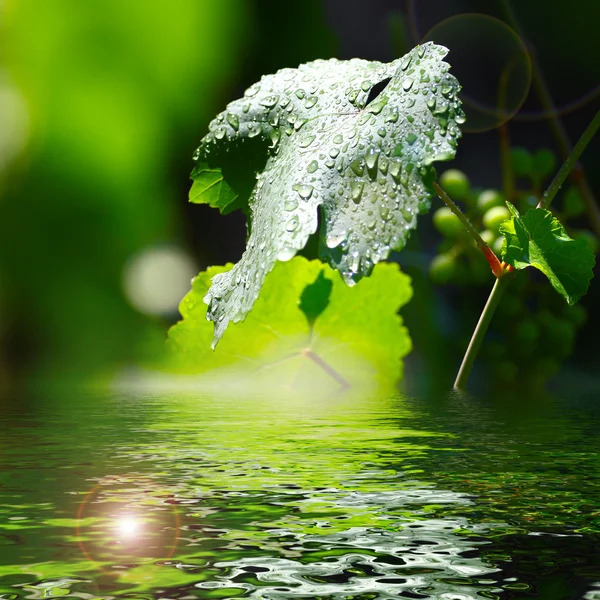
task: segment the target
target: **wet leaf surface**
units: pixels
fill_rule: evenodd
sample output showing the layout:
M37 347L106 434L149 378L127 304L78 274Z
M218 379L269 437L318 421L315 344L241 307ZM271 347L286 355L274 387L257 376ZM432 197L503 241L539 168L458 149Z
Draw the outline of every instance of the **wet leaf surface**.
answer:
M464 117L457 95L459 86L443 59L448 50L428 42L411 50L405 57L387 64L356 59L348 61L320 60L264 77L212 121L196 155L198 164L192 175L191 201L210 204L226 213L238 206L250 213L251 231L245 254L230 272L217 275L206 297L209 302L208 318L215 323L215 342L219 340L230 322L244 320L258 296L265 277L277 262L291 259L317 229L319 206L322 212L321 256L340 272L349 286L371 273L374 265L405 245L410 230L416 226L417 215L429 209L430 196L429 183L434 178L433 162L453 158Z

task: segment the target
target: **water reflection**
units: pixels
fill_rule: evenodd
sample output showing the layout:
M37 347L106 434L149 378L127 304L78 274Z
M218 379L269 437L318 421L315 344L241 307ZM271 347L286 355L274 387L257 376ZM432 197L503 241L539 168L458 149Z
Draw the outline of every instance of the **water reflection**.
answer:
M315 597L338 598L359 597L363 594L376 594L377 598L417 597L406 594L427 594L420 597L455 597L474 598L477 591L499 592L496 581L485 576L499 571L476 556L468 558L467 553L475 551L480 542L472 542L453 533L469 526L466 520L429 519L402 525L395 530L356 527L334 534L295 536L290 532L278 531L278 535L295 537L295 548L299 558L295 560L267 556L245 557L235 561L214 563L221 572L213 579L196 585L203 589L242 589L252 597L265 598Z
M588 407L585 421L551 406L514 421L493 403L464 398L432 402L395 397L351 398L240 398L115 394L110 396L80 395L38 400L35 411L16 420L6 409L0 439L5 442L1 471L0 592L4 598L66 596L86 598L140 597L173 598L445 598L519 598L521 593L548 599L593 597L593 583L600 580L597 507L600 503L597 412Z
M103 477L84 498L77 511L75 533L82 553L87 560L97 563L100 569L113 568L116 562L125 563L137 562L145 558L169 558L175 553L180 529L180 518L175 506L165 501L159 485L150 478L134 474Z
M139 535L140 531L140 524L139 520L134 517L121 517L117 522L116 527L120 537L129 538Z

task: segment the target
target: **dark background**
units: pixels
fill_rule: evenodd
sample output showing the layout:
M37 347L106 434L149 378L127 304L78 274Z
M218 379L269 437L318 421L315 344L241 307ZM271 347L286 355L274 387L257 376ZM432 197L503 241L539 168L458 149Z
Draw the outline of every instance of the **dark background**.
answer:
M311 1L284 3L277 0L179 0L172 2L101 0L12 0L0 9L2 33L0 73L0 387L25 378L104 375L147 356L164 338L167 326L178 318L174 300L153 307L151 294L171 286L169 265L179 264L184 281L190 270L239 259L245 244L245 223L241 213L224 217L210 208L187 204L192 155L211 117L262 75L318 58L337 57L391 61L425 38L449 45L449 61L463 85L463 99L486 104L503 56L525 46L539 64L569 136L574 143L600 106L600 48L597 29L600 8L596 0L531 0L511 3L526 39L522 43L506 25L506 6L500 1L415 0L411 2L384 0ZM404 314L416 348L406 362L408 380L437 379L446 386L461 357L454 342L469 336L486 294L485 287L468 292L474 309L465 310L463 293L454 286L440 287L427 282L427 266L440 241L428 215L420 219L418 238L403 252L392 256L413 276L418 300ZM498 117L492 112L487 121L471 120L452 166L467 173L474 187L501 187ZM538 95L516 81L513 93L525 100L506 126L512 144L535 150L547 146L560 154ZM583 302L590 315L570 362L571 367L595 376L599 357L597 347L599 283L595 280ZM581 159L592 189L600 197L600 139L594 139ZM141 263L153 276L146 300L132 298L126 281ZM152 251L157 250L176 262L154 264Z

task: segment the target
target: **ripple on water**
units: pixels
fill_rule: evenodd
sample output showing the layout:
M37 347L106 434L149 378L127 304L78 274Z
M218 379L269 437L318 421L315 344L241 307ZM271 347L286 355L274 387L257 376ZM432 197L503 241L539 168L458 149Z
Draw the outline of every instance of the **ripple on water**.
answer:
M360 598L364 594L370 594L370 598L426 597L445 598L482 598L478 591L501 592L496 581L488 576L498 572L498 568L486 563L477 555L476 550L485 541L458 535L454 532L469 529L474 533L486 533L494 525L471 527L465 519L427 519L404 525L396 531L358 527L327 535L295 535L282 529L271 533L295 537L295 550L301 555L298 560L271 556L267 554L214 563L219 572L214 578L197 584L200 589L237 589L250 597L270 599L289 598Z

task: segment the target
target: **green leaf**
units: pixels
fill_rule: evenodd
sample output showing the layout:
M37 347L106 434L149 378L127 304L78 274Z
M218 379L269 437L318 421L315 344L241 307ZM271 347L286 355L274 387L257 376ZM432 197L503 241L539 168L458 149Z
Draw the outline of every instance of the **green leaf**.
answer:
M229 193L213 190L217 197L205 196L216 174L208 175L206 170L221 167L224 178L239 197L234 201L250 210L251 232L245 254L231 271L216 275L207 294L208 318L215 323L215 344L230 323L242 321L253 306L265 277L278 261L287 261L306 245L308 237L317 230L319 206L322 212L321 256L341 273L350 286L372 272L374 265L405 245L410 230L416 226L417 213L429 210L434 161L453 158L464 116L457 98L459 86L443 61L448 50L429 42L388 64L358 60L319 60L263 77L213 120L195 155L200 164L191 176L199 183L193 198L229 211L233 202Z
M212 169L205 163L196 166L194 170L194 182L190 190L189 197L190 202L201 204L207 204L214 208L218 208L225 215L237 206L233 205L238 195L224 179L223 175L220 169Z
M592 270L595 263L595 257L584 240L574 240L569 237L561 223L547 209L529 209L522 218L513 204L507 203L512 217L501 225L500 231L506 238L502 258L516 269L523 269L529 266L535 267L545 274L556 291L563 296L569 304L575 304L586 292L593 274Z
M216 350L211 352L212 325L206 318L208 308L202 301L215 274L230 272L232 265L211 268L195 277L192 289L181 302L180 309L183 319L169 330L169 369L182 374L207 374L220 383L240 382L299 387L306 386L337 389L343 381L354 387L391 386L402 376L402 358L411 350L411 340L397 312L412 296L409 276L401 273L397 264L379 264L371 276L352 288L346 286L339 274L323 263L298 257L286 263L278 263L267 277L255 307L243 323L235 324Z

